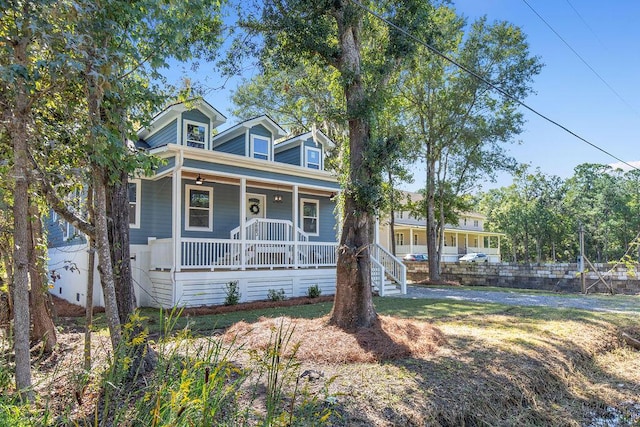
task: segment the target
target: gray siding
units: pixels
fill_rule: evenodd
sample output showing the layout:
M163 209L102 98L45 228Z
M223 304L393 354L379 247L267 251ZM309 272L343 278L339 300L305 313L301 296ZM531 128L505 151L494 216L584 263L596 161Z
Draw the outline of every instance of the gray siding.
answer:
M175 157L170 157L172 158L165 159L165 163L161 165L156 169L155 173L158 174L162 173L166 170L173 168L175 165Z
M61 217L56 221L52 221L51 216L44 219L44 226L46 230L47 236L48 247L52 248L59 247L63 247L81 244L86 242L85 236L76 230L73 226L69 225L69 234L66 240L63 239L63 229L66 229L67 224Z
M215 146L215 150L232 154L244 156L246 155L245 150L245 134L242 134L216 147Z
M271 138L272 138L272 134L271 133L267 128L262 125L255 125L257 126L253 126L250 130L250 134L255 135Z
M229 238L231 230L239 226L240 189L236 186L225 184L214 184L213 207L213 217L214 236L217 238Z
M228 165L213 164L208 162L190 159L185 159L184 166L190 168L195 168L215 171L233 174L241 176L270 179L289 184L311 185L332 188L337 190L340 188L338 183L317 179L305 177L295 176L274 172L257 170Z
M185 120L190 120L198 122L205 123L210 126L210 119L204 114L200 111L196 109L191 109L193 110L186 111L182 113L182 119Z
M145 141L152 148L165 145L171 143L177 143L177 122L178 121L174 120L147 138Z
M140 228L130 228L130 240L131 244L147 244L148 237L164 238L168 238L172 236L172 179L168 177L157 181L141 180L141 196L140 217L141 219Z
M286 150L275 154L274 158L276 162L286 163L288 164L300 166L301 164L300 147L297 145Z

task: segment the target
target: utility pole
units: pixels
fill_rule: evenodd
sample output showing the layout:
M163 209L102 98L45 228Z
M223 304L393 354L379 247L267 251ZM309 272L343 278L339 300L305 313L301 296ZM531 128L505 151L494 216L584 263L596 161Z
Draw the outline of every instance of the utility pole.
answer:
M584 228L582 223L580 223L579 231L580 253L579 268L581 279L581 285L582 293L586 293L586 288L584 268Z

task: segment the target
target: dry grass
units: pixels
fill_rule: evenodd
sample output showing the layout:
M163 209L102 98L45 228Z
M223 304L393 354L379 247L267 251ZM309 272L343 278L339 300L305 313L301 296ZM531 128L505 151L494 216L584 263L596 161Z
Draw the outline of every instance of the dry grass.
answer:
M426 322L380 315L379 327L356 333L348 333L328 325L326 318L310 319L264 318L255 323L240 322L228 329L223 337L228 342L233 338L246 349L265 349L275 327L289 326L293 329L292 343L300 343L296 357L301 363L300 370L313 369L324 373L324 377L309 385L315 390L325 389L338 400L327 426L640 426L640 352L626 347L620 337L622 331L640 338L639 318L552 309L541 315L537 310L509 308L497 314L459 314ZM61 334L66 343L59 356L73 366L82 347L80 335ZM48 389L56 395L68 395L63 383L70 380L68 375L40 385L43 393ZM85 403L91 400L91 387L81 397ZM249 363L249 358L243 356L238 363ZM431 302L435 306L445 302Z
M281 326L294 332L290 341L300 344L296 354L297 360L332 363L374 362L411 357L425 357L433 353L435 349L445 343L444 335L431 324L407 319L401 319L381 315L375 327L350 333L328 324L328 317L315 319L261 318L259 322L251 324L240 322L228 329L223 337L229 342L234 341L252 349L263 349L268 346L273 331Z

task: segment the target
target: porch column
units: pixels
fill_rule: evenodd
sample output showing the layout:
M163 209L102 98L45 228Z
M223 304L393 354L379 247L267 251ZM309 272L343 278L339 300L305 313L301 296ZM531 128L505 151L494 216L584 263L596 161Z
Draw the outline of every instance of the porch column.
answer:
M240 254L240 258L241 270L245 270L246 262L246 178L240 178L240 210L239 215L240 233L241 249Z
M414 248L413 227L410 227L409 230L410 251L409 253L415 253Z
M181 220L182 188L181 182L182 178L181 167L177 167L173 174L173 194L176 196L172 203L173 229L174 258L173 263L174 271L179 272L181 271L181 263L182 259L181 252L181 227L182 229Z
M378 217L376 217L375 227L374 234L374 240L375 244L380 245L380 235L379 230L380 226L380 222Z
M298 232L298 226L299 220L298 216L299 212L298 207L298 193L299 189L297 185L294 185L292 191L292 212L293 234L293 253L294 259L293 261L295 270L299 268L299 255Z

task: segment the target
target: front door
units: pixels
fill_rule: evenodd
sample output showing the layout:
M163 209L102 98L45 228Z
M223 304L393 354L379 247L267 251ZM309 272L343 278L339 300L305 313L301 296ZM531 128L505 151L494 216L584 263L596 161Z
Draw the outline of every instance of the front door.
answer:
M266 218L266 198L264 194L249 194L249 193L245 196L247 197L246 204L246 217L248 221L254 218Z

